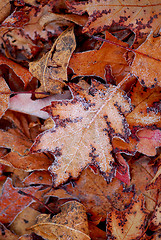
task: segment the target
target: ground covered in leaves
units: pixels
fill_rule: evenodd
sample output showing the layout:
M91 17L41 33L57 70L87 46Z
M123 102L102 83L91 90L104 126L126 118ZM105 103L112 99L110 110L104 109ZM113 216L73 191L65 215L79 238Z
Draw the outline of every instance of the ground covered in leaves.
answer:
M161 1L157 0L153 1L141 0L136 1L100 0L79 1L61 0L20 0L13 1L5 0L0 2L0 43L1 47L0 58L0 234L0 240L56 240L60 239L83 240L89 239L96 240L122 240L140 239L145 240L161 240L161 102L161 37L160 33L161 21Z

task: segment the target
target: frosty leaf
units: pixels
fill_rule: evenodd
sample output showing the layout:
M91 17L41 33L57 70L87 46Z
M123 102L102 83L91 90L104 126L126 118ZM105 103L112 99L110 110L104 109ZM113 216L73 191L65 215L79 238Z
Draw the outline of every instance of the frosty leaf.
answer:
M33 200L29 197L25 196L19 194L18 191L24 189L22 188L16 188L12 186L12 180L9 178L7 178L6 182L5 182L3 187L2 194L0 197L0 207L1 205L0 214L0 222L4 223L2 224L7 224L12 222L15 217L25 208L32 203ZM27 193L34 194L40 188L36 187L27 187L29 188L25 188L25 190Z
M110 179L113 169L112 165L114 161L111 153L112 149L109 136L119 136L126 140L127 140L130 133L125 119L124 114L130 111L131 107L127 96L125 96L123 91L119 90L111 85L106 86L96 81L93 81L92 85L88 90L84 90L75 84L71 84L70 87L74 96L73 100L63 101L54 101L51 106L44 108L51 116L55 122L56 126L55 128L44 132L38 136L30 151L33 152L40 152L49 151L53 153L56 158L53 164L50 168L50 171L55 174L55 185L57 186L65 181L70 177L77 178L82 170L90 163L94 163L104 175L106 179Z
M110 65L112 69L112 73L118 82L120 82L130 69L123 55L125 54L126 50L115 45L114 45L104 42L100 48L99 50L92 50L84 52L78 53L73 54L71 58L69 63L69 67L74 71L74 76L79 76L79 75L83 76L88 75L103 77L101 78L105 79L106 71L106 65ZM127 44L119 40L110 34L110 33L106 32L106 39L108 39L115 43L119 43L123 46L127 46Z
M78 240L76 239L86 240L90 239L88 229L88 225L86 212L84 206L78 202L74 201L70 201L72 202L65 203L61 208L61 213L54 215L51 219L50 215L41 215L39 216L37 224L31 227L32 230L39 235L48 240L55 240L62 239L64 240L69 239Z
M122 211L124 212L117 211L115 210L109 214L108 213L107 222L107 235L109 239L119 239L130 240L135 238L141 236L141 235L143 231L145 222L147 215L144 208L144 199L141 195L137 201L132 200L132 204L129 209Z
M157 85L161 87L161 47L160 49L161 41L161 37L158 37L154 38L152 34L150 34L147 39L137 50L138 51L144 54L149 55L147 56L137 53L136 54L134 61L133 61L131 70L133 74L134 74L138 77L141 84L145 87L150 87L152 88L156 86L154 85Z
M97 1L99 0L94 0L85 2L87 1L71 2L67 2L70 10L74 13L81 15L86 12L89 14L89 18L84 28L84 32L89 32L92 34L102 31L106 29L112 25L117 24L120 26L128 27L136 33L136 39L141 38L145 36L152 29L155 33L159 32L161 21L161 14L160 16L161 8L161 3L158 2L158 0L154 0L151 4L148 0L140 1L118 0L108 0L110 1L103 0Z
M40 80L41 84L41 86L38 91L43 91L47 92L56 93L61 92L64 85L63 81L67 81L68 80L67 75L67 69L69 60L76 46L75 38L73 30L73 28L69 28L61 34L57 39L49 52L44 55L41 59L35 62L30 63L30 71L33 75L34 76Z

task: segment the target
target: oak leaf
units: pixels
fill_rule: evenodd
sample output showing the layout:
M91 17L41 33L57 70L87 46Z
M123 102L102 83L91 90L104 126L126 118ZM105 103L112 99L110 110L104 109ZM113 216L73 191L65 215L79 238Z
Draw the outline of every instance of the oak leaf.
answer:
M136 39L142 38L149 33L151 29L156 33L158 33L160 28L161 20L161 14L160 16L161 8L161 3L156 0L151 3L147 0L143 1L131 1L127 0L127 1L112 0L108 1L104 0L94 0L85 2L83 1L75 2L71 2L67 1L67 3L71 12L81 15L86 12L89 14L89 18L83 30L84 32L88 32L91 34L102 31L106 29L115 24L120 26L127 27L134 31L136 35Z
M78 53L74 53L71 58L69 63L69 67L73 70L74 74L74 78L76 76L82 75L81 76L89 75L103 77L101 78L105 79L106 71L106 66L111 66L113 76L116 78L117 82L119 82L126 76L130 69L127 62L124 57L126 50L117 46L116 45L104 42L101 47L97 50L92 50L84 52ZM113 36L108 32L106 32L106 39L107 39L115 43L121 44L123 46L127 46L127 43L125 43L119 40Z
M123 138L126 142L130 133L125 119L124 114L131 111L130 103L128 97L120 90L118 88L111 85L105 85L93 80L91 87L87 90L84 90L75 84L69 84L74 98L71 100L65 101L54 101L51 106L47 107L43 110L47 111L55 122L55 128L44 132L38 136L30 150L31 153L50 151L55 155L55 160L49 170L55 175L55 180L54 182L56 186L66 181L70 177L77 178L82 170L89 164L94 163L100 170L104 174L105 178L109 180L112 176L114 160L112 154L112 147L110 141L109 134L111 137L116 136Z
M153 37L152 33L151 33L146 40L142 45L138 47L137 51L138 51L135 56L134 60L131 67L131 72L137 76L140 82L144 87L148 87L153 88L157 85L161 87L161 47L160 49L161 41L161 37Z
M29 69L30 71L33 75L34 76L40 80L41 84L41 86L38 91L43 91L47 92L56 93L61 92L63 87L65 83L62 81L66 81L68 80L67 73L67 69L69 60L76 46L75 38L73 30L73 28L69 28L61 34L57 39L53 45L50 51L44 55L41 59L35 62L33 62L29 64L30 68Z
M4 184L0 198L0 207L1 205L0 214L0 222L4 223L2 224L7 224L11 223L18 214L25 208L30 205L33 201L30 197L24 196L19 194L18 191L23 189L24 188L17 188L13 187L12 182L13 181L9 178L8 177L6 181ZM39 188L40 187L29 187L24 189L27 193L33 194L37 192Z
M130 240L135 238L135 239L141 235L144 229L145 222L147 215L146 211L144 207L144 198L141 194L137 201L133 200L131 206L126 210L122 212L115 210L108 214L107 219L107 233L108 239L119 239Z
M61 213L60 213L56 215L51 218L50 215L41 215L39 216L37 224L31 227L31 228L34 232L48 240L55 240L62 239L67 240L65 239L70 239L77 240L75 239L85 240L90 239L88 229L88 225L86 212L84 206L78 202L74 201L72 201L65 203L61 208Z

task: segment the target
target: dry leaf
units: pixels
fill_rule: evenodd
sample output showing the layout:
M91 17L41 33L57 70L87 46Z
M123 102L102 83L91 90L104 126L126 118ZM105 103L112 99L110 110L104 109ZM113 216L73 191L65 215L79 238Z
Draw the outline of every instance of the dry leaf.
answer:
M140 82L144 87L148 87L153 88L157 85L161 87L161 51L160 47L161 43L161 37L153 37L152 33L151 33L146 40L137 50L137 51L141 53L136 53L134 60L132 64L131 71L134 74L138 77ZM146 56L144 55L142 54L146 54Z
M23 180L23 183L28 186L31 185L39 184L42 185L40 184L51 185L52 187L52 178L49 172L45 171L35 171L33 172Z
M117 82L120 82L127 74L130 69L127 62L124 57L123 55L125 54L126 50L115 45L108 43L104 42L100 48L100 49L96 50L92 50L80 53L77 53L73 54L70 60L69 67L73 69L74 74L74 78L76 76L82 75L81 76L89 75L103 77L101 78L105 79L106 70L105 69L107 65L110 65L112 69L112 73L115 78L116 78ZM123 46L127 46L127 44L119 40L110 34L110 33L106 32L106 39L107 39L115 43L121 44Z
M146 0L144 1L134 1L136 0L131 1L127 0L128 1L110 0L109 1L103 0L94 0L90 1L86 1L72 2L67 1L67 3L71 12L81 15L86 12L89 14L89 18L83 30L84 32L88 32L91 34L102 31L113 25L117 25L129 28L135 32L137 41L145 36L149 33L151 29L156 33L158 33L160 29L161 19L161 14L160 16L161 8L161 3L157 0L153 0L152 3Z
M137 201L132 201L132 203L130 207L122 212L115 210L109 214L108 213L107 220L107 239L119 239L130 240L135 238L135 239L141 235L144 229L145 221L147 216L146 212L144 208L144 199L142 195L141 194Z
M9 0L0 0L0 22L2 22L9 14L11 9L11 5Z
M76 46L75 38L74 33L73 27L69 28L60 35L57 39L49 52L44 55L41 59L35 62L30 63L29 65L30 67L30 71L33 75L34 76L40 80L41 84L41 87L37 90L40 91L50 92L54 94L57 93L62 92L62 89L65 83L62 81L66 81L68 80L67 73L67 69L69 60Z
M1 223L0 224L0 239L3 240L17 240L18 238L18 236L17 235L13 233L9 230Z
M0 97L0 119L8 108L9 106L9 98L10 100L9 94L1 94ZM3 92L10 92L10 89L7 84L3 77L0 77L0 91Z
M128 126L124 117L124 114L130 111L131 107L128 99L124 92L110 85L106 86L94 80L89 90L84 90L75 84L70 85L74 98L68 101L54 101L51 106L44 108L52 117L56 124L55 128L44 132L38 136L30 151L33 152L39 152L50 151L56 156L55 160L49 170L55 175L55 180L54 182L56 186L66 181L70 177L77 178L82 170L90 163L94 163L104 175L105 178L109 180L113 171L113 165L114 160L111 152L112 148L108 134L111 136L119 136L127 141L130 132L129 131Z
M23 188L16 188L12 186L12 180L9 178L8 177L3 187L2 194L0 198L0 207L1 205L0 214L0 222L4 224L8 224L12 222L17 215L25 208L31 204L33 200L29 197L21 195L17 192L20 190L23 190ZM39 187L27 187L29 188L24 188L26 193L34 194L38 191Z
M75 239L84 240L90 239L88 229L88 225L86 212L83 205L78 202L74 201L72 201L64 204L61 208L61 212L51 218L49 215L40 215L40 216L36 225L32 226L31 228L34 232L48 240L55 240L62 239L67 240L65 239L70 239L77 240Z
M133 189L123 187L123 184L119 180L115 179L111 182L108 185L104 178L104 177L100 175L98 170L95 168L95 172L91 171L89 167L83 171L78 180L76 180L73 182L65 184L62 188L57 189L53 189L44 196L50 196L57 197L60 199L69 199L73 198L79 200L86 208L88 213L90 213L92 220L99 219L103 220L106 219L107 212L110 212L114 208L118 209L122 211L130 204L133 197L134 197L135 192Z
M139 137L139 142L137 146L137 151L138 151L148 156L155 156L157 153L156 148L161 146L161 132L158 128L158 130L156 130L145 129L138 132L137 133L138 139Z

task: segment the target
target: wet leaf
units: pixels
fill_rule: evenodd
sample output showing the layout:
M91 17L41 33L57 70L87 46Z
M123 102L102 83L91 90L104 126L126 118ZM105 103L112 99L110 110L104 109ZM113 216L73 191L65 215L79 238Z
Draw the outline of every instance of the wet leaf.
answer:
M84 206L78 202L72 201L71 202L65 203L61 208L61 213L58 214L52 217L48 215L41 215L39 216L37 224L31 227L31 228L34 232L48 240L67 239L71 239L75 240L78 239L85 240L90 239L88 229L87 217Z
M109 214L108 213L107 220L107 239L114 239L112 238L119 239L130 240L135 238L141 236L142 233L144 229L145 222L147 215L147 214L144 208L144 199L141 195L137 201L132 201L132 203L130 207L122 212L115 210Z
M117 82L120 82L130 69L127 62L124 57L126 50L115 45L108 43L104 42L100 48L100 49L96 50L86 51L87 52L77 53L73 54L70 60L69 67L73 69L74 74L74 78L76 76L82 75L81 76L89 75L103 77L101 78L105 79L106 71L106 69L105 71L106 66L110 65L112 69L112 73L115 78L116 78ZM127 44L119 40L110 34L110 33L106 32L106 39L108 39L115 43L119 43L123 46L127 46Z
M41 84L41 86L38 91L43 91L47 92L56 93L62 92L62 89L65 83L64 82L68 80L67 73L67 69L69 60L76 46L75 38L73 30L73 28L69 28L61 34L57 39L49 52L44 55L41 59L35 62L30 63L30 71L33 75L34 76L40 80Z
M74 96L73 100L65 101L54 101L51 106L44 108L52 117L56 124L55 128L44 132L38 136L30 151L33 152L40 152L49 151L53 153L56 158L53 164L50 168L50 170L55 176L55 185L57 186L65 181L70 177L77 178L82 170L90 163L94 163L104 175L106 179L110 179L113 171L113 165L114 160L111 152L112 148L108 134L111 136L119 136L127 141L129 134L128 126L124 117L124 113L129 112L131 107L127 97L122 90L118 90L111 85L106 86L96 81L93 81L92 85L87 91L74 84L69 86L70 87Z

